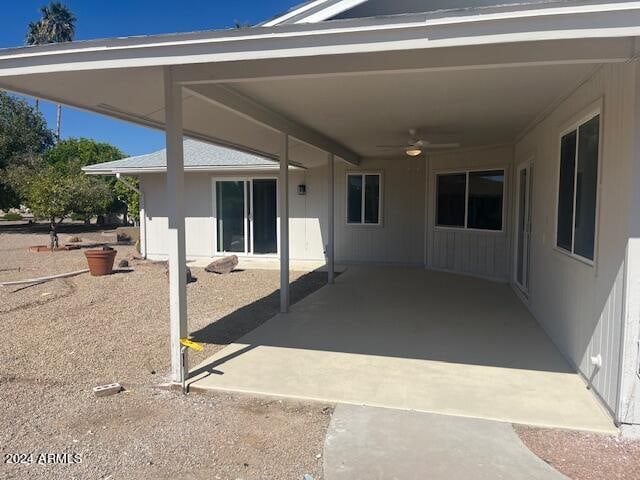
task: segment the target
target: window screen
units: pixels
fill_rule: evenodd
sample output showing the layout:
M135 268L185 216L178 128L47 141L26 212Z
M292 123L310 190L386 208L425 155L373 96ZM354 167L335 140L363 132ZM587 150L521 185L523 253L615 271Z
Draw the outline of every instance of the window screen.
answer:
M349 174L347 177L347 222L350 224L380 224L380 209L381 199L380 186L381 174Z
M348 175L348 188L347 211L348 223L361 223L362 215L362 175Z
M380 179L380 175L365 175L365 202L364 223L371 224L375 224L379 223L379 215L380 191L379 187Z
M596 209L599 131L599 116L580 126L578 133L578 157L576 175L576 199L574 252L579 255L592 260L594 259Z
M558 197L557 228L557 246L563 249L590 260L594 259L595 245L597 192L598 174L599 137L599 116L595 116L572 131L563 136L561 140L559 188Z
M504 171L469 172L469 184L467 226L469 228L489 230L502 230L502 211L503 199Z
M577 132L574 131L562 137L561 144L560 174L559 185L558 210L557 241L557 245L563 249L571 251L572 247L573 230L572 226L573 216L574 189L575 173L575 163Z
M457 173L437 176L437 224L442 226L465 227L465 209L466 173Z

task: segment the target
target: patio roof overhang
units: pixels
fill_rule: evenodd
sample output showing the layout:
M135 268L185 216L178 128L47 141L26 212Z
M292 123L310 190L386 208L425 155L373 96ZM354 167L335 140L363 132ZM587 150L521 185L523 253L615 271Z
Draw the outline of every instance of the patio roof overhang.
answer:
M174 80L183 86L184 133L189 136L277 159L281 132L291 136L291 160L307 167L325 163L327 151L354 165L363 157L390 155L375 148L378 143L405 143L409 128L455 131L464 147L509 142L604 62L624 62L636 55L636 36L640 36L640 2L605 2L515 9L506 7L308 24L80 42L0 51L0 88L53 101L157 129L165 127L163 69L170 66Z

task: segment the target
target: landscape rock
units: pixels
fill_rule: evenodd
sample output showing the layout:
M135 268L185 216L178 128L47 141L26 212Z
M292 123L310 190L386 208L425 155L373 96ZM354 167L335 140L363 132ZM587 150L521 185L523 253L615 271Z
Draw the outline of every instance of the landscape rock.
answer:
M206 272L220 274L227 274L233 271L237 267L238 263L238 257L235 255L231 255L214 261L211 263L204 269Z
M186 269L186 282L188 283L192 283L197 281L196 277L193 276L190 268L188 266Z
M129 266L129 261L126 259L121 259L118 263L118 268L128 268Z

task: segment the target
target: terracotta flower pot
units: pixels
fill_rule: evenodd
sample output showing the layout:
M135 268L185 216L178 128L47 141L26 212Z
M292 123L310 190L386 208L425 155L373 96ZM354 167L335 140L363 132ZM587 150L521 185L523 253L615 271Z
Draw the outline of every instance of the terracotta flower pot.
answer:
M111 274L113 270L113 266L117 252L115 249L93 249L84 251L87 260L91 276L102 276Z

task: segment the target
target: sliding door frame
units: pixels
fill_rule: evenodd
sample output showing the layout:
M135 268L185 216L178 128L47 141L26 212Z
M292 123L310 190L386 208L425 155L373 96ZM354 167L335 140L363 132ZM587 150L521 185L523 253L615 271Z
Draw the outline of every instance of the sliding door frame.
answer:
M280 221L279 182L278 177L273 175L254 175L250 176L211 176L212 202L212 220L214 232L214 236L213 254L216 256L231 254L248 257L278 258L280 251L280 232L279 227ZM244 233L245 247L244 252L229 252L221 251L219 247L217 200L217 182L243 182L244 193L243 197L244 201ZM276 187L276 229L277 241L275 253L254 253L254 236L253 187L253 180L271 180L275 181Z

